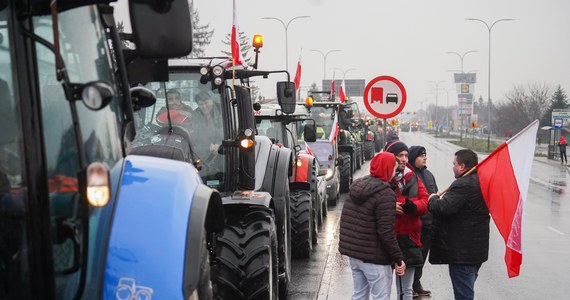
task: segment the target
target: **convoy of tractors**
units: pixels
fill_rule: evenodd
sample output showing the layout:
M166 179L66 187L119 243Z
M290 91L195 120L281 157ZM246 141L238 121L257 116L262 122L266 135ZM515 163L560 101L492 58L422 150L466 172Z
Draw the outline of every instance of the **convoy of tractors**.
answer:
M178 59L189 54L192 48L191 31L176 28L192 28L187 0L156 1L130 0L132 35L120 35L113 16L113 7L105 0L65 1L31 0L0 0L0 87L0 103L3 114L0 144L0 299L285 299L291 280L291 259L310 257L329 205L337 205L340 193L348 191L355 171L379 151L377 124L360 118L357 103L326 99L296 99L295 87L287 71L258 70L247 66L235 66L229 58ZM253 100L250 79L274 81L277 103L261 104ZM137 47L124 48L126 39ZM345 123L339 130L339 115Z

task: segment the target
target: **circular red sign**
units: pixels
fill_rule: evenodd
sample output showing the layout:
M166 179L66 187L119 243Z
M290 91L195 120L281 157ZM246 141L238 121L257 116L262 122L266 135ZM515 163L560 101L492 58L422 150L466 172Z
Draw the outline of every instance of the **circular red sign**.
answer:
M386 119L391 118L399 114L403 109L406 103L407 95L403 84L395 78L390 76L378 76L370 81L366 86L363 97L364 97L364 103L367 110L373 115L377 117Z

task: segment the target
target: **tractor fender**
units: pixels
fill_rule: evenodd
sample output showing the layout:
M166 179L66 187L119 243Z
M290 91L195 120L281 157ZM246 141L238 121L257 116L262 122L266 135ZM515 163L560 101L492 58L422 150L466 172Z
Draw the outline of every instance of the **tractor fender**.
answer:
M200 260L199 260L203 245L196 241L208 240L207 233L220 232L224 230L225 221L225 215L220 194L205 185L202 184L197 186L192 203L190 213L190 218L188 221L186 241L186 249L184 261L184 270L183 287L184 299L189 299L192 294L199 284L200 276Z
M190 164L179 161L147 156L129 155L124 159L123 170L119 180L112 215L112 223L108 233L102 298L113 300L120 289L141 290L149 291L158 299L177 299L188 298L186 290L197 285L186 275L189 269L194 269L193 263L200 264L187 256L189 235L204 235L204 231L193 226L209 219L208 212L209 204L196 202L211 200L212 191L207 191L194 167ZM212 209L217 205L214 198ZM192 224L192 233L187 231ZM194 221L192 217L203 219ZM204 228L203 222L199 228Z
M269 138L265 136L255 136L255 155L256 159L255 168L255 172L256 176L255 181L255 190L261 190L263 183L268 164L269 157L271 153L277 151L277 149L273 144Z
M297 182L312 182L314 176L313 176L315 164L314 157L310 155L306 154L297 155L294 167L296 169L294 181Z
M279 221L285 215L285 211L289 206L288 202L289 200L289 188L288 190L289 176L291 167L292 153L290 149L281 147L282 148L273 145L268 157L266 170L265 174L260 174L263 178L263 182L261 190L269 192L275 202L276 215Z
M353 152L354 154L354 146L352 145L340 145L338 146L339 152L347 152L351 154L351 156Z

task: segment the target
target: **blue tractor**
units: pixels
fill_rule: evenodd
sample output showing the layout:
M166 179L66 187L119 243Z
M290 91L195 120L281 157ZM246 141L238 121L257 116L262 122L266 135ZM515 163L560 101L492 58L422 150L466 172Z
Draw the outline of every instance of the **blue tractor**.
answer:
M0 110L2 114L0 140L0 299L170 299L208 299L212 297L208 240L225 226L220 194L203 184L193 165L184 162L140 155L127 155L135 135L133 109L151 105L156 100L152 92L143 88L130 89L125 61L138 58L162 59L186 55L191 51L190 16L187 0L130 2L131 21L137 50L125 59L109 0L64 1L40 0L2 0L0 4ZM175 24L185 30L176 30Z

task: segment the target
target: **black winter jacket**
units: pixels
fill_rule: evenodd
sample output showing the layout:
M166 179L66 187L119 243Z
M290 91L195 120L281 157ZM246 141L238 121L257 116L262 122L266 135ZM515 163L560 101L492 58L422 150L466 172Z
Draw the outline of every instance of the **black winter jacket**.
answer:
M466 176L456 179L451 185L448 190L441 198L437 196L430 197L428 207L433 216L432 233L432 243L429 258L430 263L435 264L479 264L487 261L489 249L489 231L490 215L482 195L477 174L474 172Z
M350 190L349 197L344 204L341 216L339 249L340 253L369 263L384 265L392 265L401 261L403 257L397 242L395 232L395 218L396 196L389 184L373 176L366 176L354 181Z

